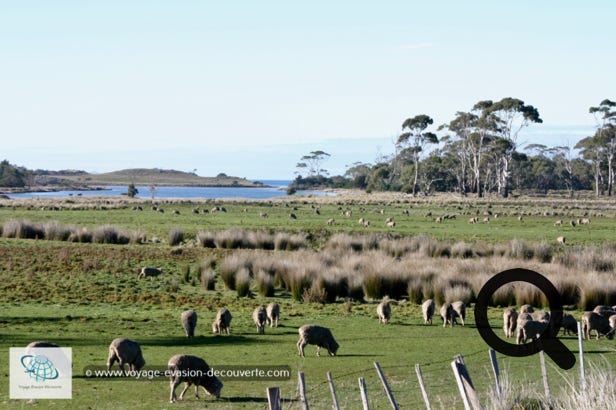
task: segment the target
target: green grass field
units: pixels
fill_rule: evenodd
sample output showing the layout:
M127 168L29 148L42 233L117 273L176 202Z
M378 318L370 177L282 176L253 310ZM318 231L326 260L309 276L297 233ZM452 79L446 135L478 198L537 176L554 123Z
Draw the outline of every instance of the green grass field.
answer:
M261 298L253 286L252 298L239 298L218 279L215 290L204 290L196 281L186 281L181 272L187 268L194 279L196 266L205 258L220 258L235 251L185 246L180 254L165 243L118 245L0 238L0 345L6 354L2 363L0 403L7 408L203 408L266 408L265 388L274 385L280 386L286 408L302 408L298 400L297 371L305 372L308 398L313 409L332 408L326 373L332 372L342 408L361 408L357 377L365 377L371 408L388 408L388 403L372 363L379 362L401 408L412 409L424 406L413 366L420 363L433 408L462 408L450 365L454 355L462 354L484 403L488 403L488 391L493 383L487 347L475 328L471 307L466 327L443 328L437 318L432 326L422 325L420 306L406 301L394 304L391 324L385 327L376 321L376 302L354 302L349 313L342 298L328 305L295 302L287 291L278 288L273 298ZM603 245L613 243L615 223L612 210L603 203L572 208L563 204L492 204L492 212L508 213L487 223L470 225L467 219L488 204L446 203L319 203L320 215L316 215L308 197L288 204L272 202L224 203L227 213L192 214L193 207L212 208L215 202L161 204L167 212L131 211L132 203L125 208L103 203L107 209L70 209L75 203L58 203L64 209L51 212L29 204L0 207L0 225L12 219L27 219L34 223L53 221L91 228L103 225L146 232L147 237L167 238L169 230L176 228L185 231L189 243L199 231L216 231L237 227L306 234L311 249L318 250L334 232L381 233L398 236L421 235L442 239L503 243L513 238L553 242L555 237L565 234L568 242L580 245ZM110 341L118 336L140 341L147 367L164 367L171 356L182 352L203 357L210 365L290 366L291 379L275 381L225 381L221 399L215 402L210 396L196 402L192 388L183 402L169 404L169 380L118 380L86 378L83 373L85 366L105 365ZM8 347L24 346L33 340L47 340L73 349L73 400L40 400L33 404L9 399ZM297 327L309 323L330 327L341 347L338 356L317 358L315 346L306 347L306 359L297 356ZM524 385L539 395L543 392L538 355L517 359L498 354L499 363L510 381ZM258 336L250 318L254 307L277 300L281 306L281 326ZM616 365L614 340L584 341L586 359L600 366ZM548 359L549 378L553 396L579 375L578 364L570 371L561 371ZM210 325L219 307L227 306L234 316L230 336L212 335ZM195 339L185 338L179 319L182 310L194 308L199 317ZM586 211L596 213L590 226L554 226L554 220L581 218ZM160 277L138 281L135 273L144 265L164 267L167 272ZM502 334L502 308L490 309L490 321L497 334ZM445 213L458 213L457 219L438 223L424 215L429 211L436 217ZM564 335L561 340L577 355L577 337ZM371 221L370 228L360 227L356 220L362 217ZM393 217L397 226L390 230L384 223L386 217ZM340 215L347 208L354 210L351 218ZM516 213L524 212L524 222L519 221ZM326 224L328 218L335 218L334 226ZM269 218L258 217L260 212L268 212ZM180 211L179 216L171 213L172 208ZM298 219L288 218L292 211Z

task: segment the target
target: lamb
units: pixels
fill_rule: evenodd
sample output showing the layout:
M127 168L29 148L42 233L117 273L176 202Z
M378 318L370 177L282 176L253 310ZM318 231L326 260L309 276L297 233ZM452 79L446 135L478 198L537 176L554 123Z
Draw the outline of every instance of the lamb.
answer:
M140 346L137 342L128 339L120 338L116 338L111 343L109 347L109 354L107 362L107 370L110 370L115 361L117 361L121 370L125 373L124 365L128 363L130 371L138 371L146 364L142 354Z
M460 317L462 322L462 326L466 325L465 324L466 312L466 306L464 302L460 301L457 301L452 303L452 307L454 311L454 314L453 319L455 323L456 317Z
M534 308L530 305L529 304L525 304L520 307L520 313L532 313L534 312Z
M138 279L148 277L154 277L159 275L163 273L163 269L162 268L144 267L143 267L138 275Z
M509 307L504 310L503 315L503 320L504 324L503 326L504 332L506 337L509 338L513 337L514 332L516 329L516 327L518 316L516 309L513 307Z
M26 347L27 348L57 348L61 346L59 346L53 343L41 341L30 342Z
M592 330L595 330L597 334L596 339L598 340L601 334L603 334L610 340L614 338L614 328L610 326L609 319L595 312L584 312L582 316L582 327L583 337L588 340L590 339L590 334Z
M388 301L384 300L377 307L377 314L380 322L384 324L385 325L387 325L389 320L391 316L391 307Z
M575 318L570 314L566 313L563 313L562 321L562 325L563 333L566 335L573 333L573 334L577 334L577 322Z
M441 317L443 321L443 328L444 326L445 328L448 323L452 328L454 324L455 313L451 304L452 303L446 302L441 306L440 313Z
M212 325L213 333L223 333L230 334L230 325L232 318L230 311L225 308L223 308L218 311L215 319Z
M257 327L258 334L264 334L265 332L265 327L267 320L267 314L266 309L265 307L261 305L256 308L253 312L252 318Z
M185 386L180 395L180 400L182 400L190 385L194 384L196 398L199 399L199 385L203 388L207 394L214 396L216 399L220 398L223 383L215 376L210 374L211 370L207 363L201 358L190 355L178 354L170 358L167 365L170 373L170 403L176 402L177 398L175 390L180 383L185 382Z
M435 303L433 299L429 299L422 303L422 311L424 322L424 324L432 324L432 318L434 314L435 310Z
M316 345L317 347L317 356L320 356L320 351L321 347L326 348L330 356L335 356L339 348L339 344L335 340L330 330L325 327L314 325L304 325L299 328L299 338L297 345L300 356L305 357L304 352L304 348L307 344Z
M280 307L278 303L273 302L268 305L266 310L267 316L267 323L269 323L270 327L278 327L278 322L280 314Z
M519 315L517 322L517 344L524 343L529 339L537 340L537 336L543 333L548 323L543 321L532 320L531 316L529 320L529 315L524 316L523 320L519 319L524 315Z
M181 322L187 337L194 337L194 334L197 323L197 313L193 310L188 310L181 313Z

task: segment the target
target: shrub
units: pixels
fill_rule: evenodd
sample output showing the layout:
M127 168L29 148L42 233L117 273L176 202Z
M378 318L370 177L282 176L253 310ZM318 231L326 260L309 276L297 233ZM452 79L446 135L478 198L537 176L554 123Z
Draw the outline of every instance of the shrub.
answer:
M184 240L184 233L181 229L177 228L175 228L170 230L168 235L169 241L169 245L172 246L177 246L181 244Z

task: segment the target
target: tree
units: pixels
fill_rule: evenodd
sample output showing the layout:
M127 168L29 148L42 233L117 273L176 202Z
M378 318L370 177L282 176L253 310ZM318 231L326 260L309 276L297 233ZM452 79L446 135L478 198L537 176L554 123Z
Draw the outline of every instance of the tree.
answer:
M133 198L138 194L138 190L133 182L128 185L127 195L128 197Z
M438 138L433 132L425 132L426 128L433 123L433 119L427 115L423 114L405 120L402 125L402 130L409 129L398 137L397 145L403 149L400 155L407 153L412 156L415 168L414 177L412 188L412 193L414 197L417 193L419 170L419 160L424 148L428 144L434 144L438 143Z
M295 165L298 170L307 170L308 172L308 176L320 176L329 172L321 167L322 162L331 156L330 154L325 152L321 150L316 150L318 151L313 151L308 154L301 157L300 162ZM301 171L297 172L301 174Z
M597 140L597 144L603 147L602 151L607 164L607 195L611 197L615 178L614 171L614 161L616 154L616 103L608 99L604 99L598 106L589 108L589 113L594 115L597 125L597 130L595 137Z
M512 157L517 148L517 141L519 132L531 123L542 123L538 110L531 105L527 105L521 100L513 98L503 98L503 99L486 107L486 113L494 116L498 124L497 135L508 143L507 149L503 151L498 159L497 179L498 193L506 198L509 194L510 165Z

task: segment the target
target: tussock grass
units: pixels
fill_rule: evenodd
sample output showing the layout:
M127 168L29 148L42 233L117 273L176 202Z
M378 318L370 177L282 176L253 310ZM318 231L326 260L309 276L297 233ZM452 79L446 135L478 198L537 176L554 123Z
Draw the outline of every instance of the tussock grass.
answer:
M169 231L168 236L169 245L172 246L177 246L181 244L184 240L185 235L184 231L178 228L174 228Z

